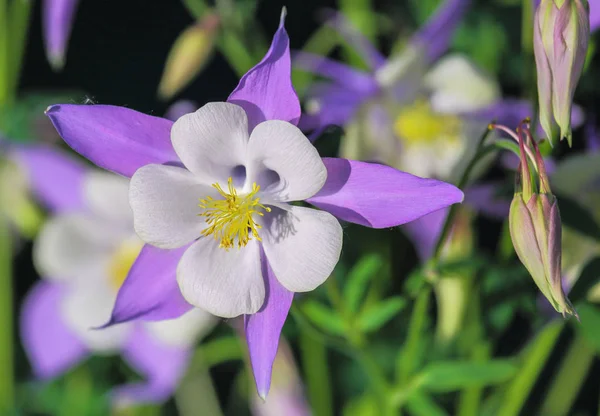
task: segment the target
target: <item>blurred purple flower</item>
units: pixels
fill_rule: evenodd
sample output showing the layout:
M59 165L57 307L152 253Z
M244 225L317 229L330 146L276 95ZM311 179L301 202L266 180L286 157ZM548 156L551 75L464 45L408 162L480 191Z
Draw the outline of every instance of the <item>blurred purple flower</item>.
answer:
M47 58L49 62L54 70L61 70L64 66L67 47L77 6L78 0L44 0L43 7L43 23L44 39Z
M70 146L99 166L125 176L133 176L130 195L136 230L146 243L118 295L110 324L139 319L155 320L175 317L187 310L178 283L186 299L194 305L227 317L245 314L245 330L258 393L264 399L270 388L272 368L282 327L288 314L295 291L309 291L324 282L337 262L342 244L342 229L332 214L343 220L375 228L393 227L461 201L464 194L454 186L435 180L419 178L383 165L332 158L321 159L312 145L296 126L300 116L300 104L292 86L289 41L283 16L270 48L263 60L244 75L226 103L210 103L174 123L120 107L104 106L54 105L46 111L59 133ZM304 200L324 211L287 204L298 200Z
M172 321L130 323L103 329L96 329L108 320L119 289L143 244L134 233L132 217L128 202L128 180L108 173L91 171L59 152L45 147L25 147L15 150L15 158L28 174L33 191L53 212L34 243L34 261L44 280L35 285L24 301L21 317L21 337L35 374L42 379L50 379L58 376L92 353L106 354L120 351L126 361L146 378L144 382L116 388L111 394L114 404L120 406L135 402L161 402L170 396L186 369L194 342L214 325L215 318L200 309L194 309Z

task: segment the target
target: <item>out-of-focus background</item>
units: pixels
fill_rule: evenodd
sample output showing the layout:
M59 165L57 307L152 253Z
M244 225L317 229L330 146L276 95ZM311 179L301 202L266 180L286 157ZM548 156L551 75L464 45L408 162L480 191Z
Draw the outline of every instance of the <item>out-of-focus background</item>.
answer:
M273 386L265 404L257 397L239 320L219 320L189 347L184 375L174 391L155 403L114 402L112 388L144 379L119 353L85 353L77 363L49 377L38 377L23 346L22 314L26 297L41 278L35 260L40 228L56 214L35 197L8 217L19 219L2 229L0 305L0 396L5 415L267 415L366 416L380 414L371 366L389 380L396 414L425 415L597 415L600 410L600 313L595 285L600 275L597 244L600 234L597 192L600 181L600 161L590 141L597 138L600 62L595 50L599 36L592 33L588 61L575 96L579 120L575 125L572 149L564 143L543 149L548 165L557 166L555 194L563 197L563 258L565 281L581 319L564 320L544 299L515 255L508 235L507 206L512 198L516 159L508 150L486 163L470 185L494 184L489 199L505 198L501 212L476 208L461 210L452 241L445 250L454 259L436 272L446 276L437 281L428 274L427 257L420 253L419 231L400 227L378 230L344 223L344 247L341 261L331 278L338 286L327 285L297 299L283 332L285 340L274 366ZM192 100L191 109L212 101L225 101L249 65L226 40L228 31L235 33L253 65L263 56L277 27L283 5L287 8L286 26L293 51L306 50L366 71L368 66L354 48L357 44L335 31L323 32L324 25L339 12L385 56L399 57L446 0L369 1L271 0L128 0L78 1L63 69L55 71L47 61L41 9L52 0L0 0L0 8L24 1L32 4L16 99L4 107L0 150L9 156L12 146L41 144L64 152L84 166L92 166L66 147L42 111L49 105L58 103L119 105L161 117L179 100ZM529 116L534 117L537 103L533 49L523 35L532 31L532 11L526 12L526 0L473 0L450 35L449 48L436 61L452 54L465 58L493 83L494 94L520 117L520 106L530 104ZM173 44L192 25L212 12L220 16L214 42L191 41L190 51L204 48L205 55L189 68L189 81L160 98L158 91ZM315 145L323 156L344 155L372 161L371 154L348 151L349 135L361 122L358 111L345 123L306 132L318 136ZM327 114L329 103L310 89L323 79L294 66L294 79L306 114L317 104ZM464 165L454 164L441 174L437 170L445 153L443 140L429 156L434 177L455 183ZM495 116L493 112L470 133L472 146ZM1 189L5 197L20 185L22 177L15 173ZM441 119L419 113L414 119L417 126L432 126ZM337 290L357 308L336 307ZM412 110L422 97L412 97L401 108ZM410 171L410 161L400 160L397 167ZM489 88L470 97L475 102L489 92ZM44 355L44 340L40 341L35 354ZM459 65L456 86L461 89L458 79L467 70ZM430 71L432 63L408 71ZM407 366L412 379L401 380ZM409 87L422 82L406 77ZM353 331L360 334L358 342L347 334Z

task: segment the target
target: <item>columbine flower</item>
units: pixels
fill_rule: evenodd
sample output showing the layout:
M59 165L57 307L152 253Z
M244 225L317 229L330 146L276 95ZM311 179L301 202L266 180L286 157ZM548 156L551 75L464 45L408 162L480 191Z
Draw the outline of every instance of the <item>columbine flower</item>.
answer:
M571 108L575 89L582 72L586 57L590 33L589 7L586 0L542 0L535 13L534 32L534 49L536 61L540 115L541 124L549 140L553 141L556 124L560 129L560 138L567 138L570 146L572 143L571 122Z
M21 320L22 341L36 375L42 379L55 378L92 353L104 354L120 351L127 362L147 378L146 382L118 387L112 393L115 404L122 405L132 402L158 402L169 398L186 369L192 347L196 340L213 326L215 318L200 309L194 309L179 317L170 321L129 323L100 330L96 329L109 319L119 289L143 245L133 230L132 214L128 202L128 180L103 172L91 172L60 153L44 147L20 148L15 157L25 169L35 192L55 214L42 229L34 245L35 262L44 279L31 290L23 304Z
M528 121L524 121L514 132L502 126L494 126L508 133L519 142L520 154L520 163L517 172L515 195L511 204L509 216L510 233L515 251L523 264L527 269L542 293L557 311L564 315L569 314L577 316L576 312L566 296L562 287L561 265L562 255L561 235L562 229L558 205L556 198L551 191L543 160L539 151L538 147L529 130ZM530 172L530 166L534 168L534 172Z
M130 196L136 231L146 243L119 293L111 321L117 323L141 317L163 318L181 314L181 294L192 304L224 317L245 315L245 330L259 395L265 397L269 389L271 372L280 334L295 292L311 291L325 281L338 261L342 243L342 230L334 215L343 220L377 228L390 227L404 223L462 200L462 192L452 185L403 173L387 166L334 158L320 158L312 145L296 126L300 115L300 104L291 84L289 45L283 15L272 44L264 59L245 75L226 103L210 103L174 123L120 107L64 105L51 106L47 111L58 131L69 145L99 166L132 178ZM326 211L291 204L303 200Z
M43 20L44 38L47 58L53 69L60 70L64 65L67 46L71 31L78 0L44 0L43 9Z

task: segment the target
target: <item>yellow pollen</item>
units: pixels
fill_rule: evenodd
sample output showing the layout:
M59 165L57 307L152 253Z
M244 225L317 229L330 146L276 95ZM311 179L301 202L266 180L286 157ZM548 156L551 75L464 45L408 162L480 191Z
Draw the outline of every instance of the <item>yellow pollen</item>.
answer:
M457 140L459 136L461 128L461 122L458 117L434 112L430 105L424 100L418 100L413 105L403 108L396 119L394 125L394 131L398 137L408 144L418 144L431 143L439 139L448 139Z
M127 276L133 264L141 251L142 245L141 243L134 243L130 241L126 241L120 245L113 255L109 264L109 284L115 291L119 290Z
M204 236L213 235L214 239L219 242L219 247L227 249L233 248L236 240L238 248L245 247L252 237L261 242L258 231L262 227L254 221L253 214L264 216L262 210L270 213L271 209L261 204L259 199L256 195L261 187L253 183L251 192L245 195L238 195L233 183L231 176L228 180L228 191L224 191L218 183L212 185L224 199L216 200L209 196L201 200L199 206L205 210L199 215L205 217L208 227L200 233Z

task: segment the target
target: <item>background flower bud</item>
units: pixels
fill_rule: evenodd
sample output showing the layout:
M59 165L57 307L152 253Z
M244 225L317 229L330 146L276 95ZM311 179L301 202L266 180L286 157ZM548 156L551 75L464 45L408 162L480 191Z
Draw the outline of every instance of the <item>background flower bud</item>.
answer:
M540 121L549 140L554 137L558 126L561 139L566 137L570 146L572 141L571 124L571 110L574 92L583 69L587 53L590 32L589 7L587 0L542 0L535 13L534 32L534 50L536 61L540 115Z
M192 81L195 76L203 69L208 60L213 50L215 37L219 24L219 17L213 14L207 14L203 19L182 32L174 43L168 56L162 78L159 86L158 93L161 98L168 99L172 97Z

